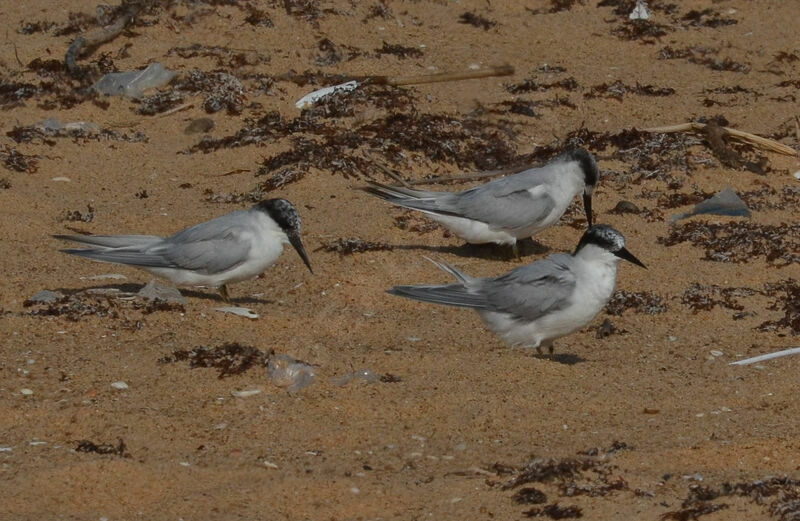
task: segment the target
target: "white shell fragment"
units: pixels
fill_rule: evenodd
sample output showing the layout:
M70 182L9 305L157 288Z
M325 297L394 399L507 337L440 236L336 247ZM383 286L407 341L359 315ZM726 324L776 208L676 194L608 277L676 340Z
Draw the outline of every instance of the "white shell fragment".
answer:
M230 393L235 397L242 398L246 398L248 397L257 395L261 393L262 391L258 389L251 389L253 390L233 391Z
M213 308L216 310L225 313L229 313L251 319L255 319L259 318L259 315L248 308L240 307L229 306L227 307L223 307Z
M298 109L302 109L308 106L311 106L324 97L337 92L348 92L356 89L361 84L354 80L345 83L327 87L314 91L304 96L296 102L296 106Z
M129 388L128 384L126 382L122 381L117 381L110 384L112 388L119 390L125 390Z

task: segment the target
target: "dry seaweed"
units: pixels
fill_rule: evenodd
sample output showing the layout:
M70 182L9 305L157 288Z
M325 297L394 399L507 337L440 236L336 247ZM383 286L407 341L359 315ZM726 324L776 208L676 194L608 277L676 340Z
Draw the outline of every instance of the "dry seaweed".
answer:
M417 47L410 47L399 44L389 44L384 41L382 47L374 51L378 56L387 55L391 55L396 56L401 59L412 58L420 58L423 56L423 52Z
M739 311L743 310L744 306L739 303L737 298L754 295L756 291L749 288L742 288L730 287L726 288L715 285L705 285L697 283L693 283L686 289L681 297L681 303L690 308L693 313L710 310L717 306L723 307L729 309Z
M526 6L526 10L533 15L550 14L569 10L576 4L584 5L586 0L550 0L550 8L539 8L533 9Z
M362 51L354 47L341 44L337 45L328 38L323 38L317 44L319 53L315 59L315 64L320 67L325 66L329 66L338 64L342 62L350 61L362 55Z
M670 96L676 93L674 89L666 87L655 87L651 85L642 85L637 82L635 86L624 85L620 80L616 80L614 83L597 85L592 87L589 92L583 94L585 98L610 98L622 101L624 95L629 93L637 95L659 97Z
M191 45L183 47L173 47L167 51L167 56L178 56L184 59L189 59L198 57L211 58L215 60L217 67L224 67L236 69L245 66L253 66L269 62L269 57L254 50L249 50L233 49L222 46L209 46L196 43Z
M30 173L35 173L38 169L38 159L34 156L28 156L19 152L14 148L7 145L2 145L0 148L0 160L5 168L12 171Z
M576 505L562 506L556 503L539 508L534 508L522 513L527 517L548 517L552 519L571 519L583 517L582 509Z
M693 221L671 228L669 235L657 239L658 244L670 246L689 241L692 245L706 249L704 260L719 262L749 262L763 256L768 263L779 266L800 263L800 224L796 223L773 225L764 225L746 221L734 221L723 223L711 223L700 221Z
M642 19L633 19L635 20L626 19L623 23L613 28L610 32L622 40L634 41L637 40L644 44L654 44L656 40L674 30L671 27L648 20Z
M136 110L137 113L143 115L153 115L165 112L176 107L184 102L185 98L181 93L173 90L161 92L151 96L141 97L139 106Z
M662 297L652 292L630 292L623 290L617 290L606 305L605 312L610 315L617 316L621 316L626 310L631 309L636 313L653 314L665 313L669 309L663 301Z
M548 83L542 83L533 79L526 79L519 83L506 85L506 89L509 93L516 94L531 92L543 92L552 89L561 89L569 91L573 91L577 89L579 85L576 79L572 77Z
M247 10L248 14L245 18L245 22L251 25L270 28L274 27L274 22L267 12L259 9L248 3L243 6Z
M225 109L230 114L240 114L243 108L245 92L242 84L235 76L223 71L206 72L195 69L188 74L189 75L174 85L176 90L193 93L203 93L205 97L203 106L207 113L212 113Z
M356 253L361 253L369 251L390 251L394 247L384 242L379 242L365 241L359 238L343 238L328 242L323 242L321 247L315 251L323 250L327 252L336 252L342 255L350 255Z
M25 143L38 142L53 146L56 142L51 138L70 138L74 140L96 140L123 141L131 143L148 142L148 137L138 130L130 134L113 130L87 126L64 126L60 128L48 128L40 124L25 126L16 126L5 134L18 143Z
M95 213L95 209L91 204L87 204L87 213L82 213L77 210L66 211L63 216L59 219L60 221L83 222L92 222L94 218Z
M511 498L518 504L541 504L547 502L547 497L545 493L533 487L524 487L517 491Z
M594 468L599 464L594 458L567 458L563 459L541 458L535 458L529 462L521 469L517 472L515 477L510 481L503 485L503 489L515 488L522 485L530 483L542 483L557 480L563 480L575 478L583 472Z
M89 440L80 440L75 450L78 452L102 454L114 454L122 457L126 457L126 446L123 440L119 437L117 445L109 444L98 444Z
M407 210L402 214L394 218L394 222L395 226L403 230L410 231L420 234L424 234L441 228L441 226L433 220L425 218L417 212Z
M190 368L214 368L219 370L218 378L242 374L254 367L265 367L273 351L264 352L255 347L229 342L216 347L211 348L203 346L199 346L189 350L175 350L171 355L160 358L158 362L164 364L188 360Z
M685 25L693 27L709 27L714 28L731 25L735 25L739 22L734 19L721 17L718 12L710 8L702 10L691 10L682 17L681 20Z
M465 12L459 16L458 23L471 25L475 27L487 30L495 26L496 22L488 19L480 15L476 14L472 12Z
M719 50L697 46L681 49L673 49L668 46L661 49L657 58L662 60L679 59L685 59L690 63L704 66L713 70L746 73L750 72L750 67L735 61L729 58L720 59L713 56L717 54Z
M784 316L777 320L764 322L756 328L761 331L774 331L782 329L788 329L792 335L796 335L800 334L800 285L793 279L789 279L778 283L772 283L765 285L764 294L771 296L776 296L780 293L785 293L785 298L781 299L780 297L774 302L768 306L768 310L779 310L784 312Z

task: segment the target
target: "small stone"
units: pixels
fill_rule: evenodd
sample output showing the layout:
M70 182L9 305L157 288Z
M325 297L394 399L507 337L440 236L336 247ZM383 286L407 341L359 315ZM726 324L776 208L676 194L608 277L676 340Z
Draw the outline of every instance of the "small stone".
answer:
M184 130L184 133L188 135L199 133L207 133L211 131L215 127L215 123L213 119L207 117L203 117L191 121Z
M629 201L625 200L620 200L617 204L611 211L611 213L620 214L639 214L641 211L639 207L633 203Z
M20 390L20 393L25 396L29 396L34 394L33 390L26 388L24 388Z
M129 388L128 384L126 382L122 381L117 381L112 383L111 382L111 387L118 390L125 390Z
M711 349L710 354L715 357L719 357L723 355L724 354L722 351L718 350L712 350Z

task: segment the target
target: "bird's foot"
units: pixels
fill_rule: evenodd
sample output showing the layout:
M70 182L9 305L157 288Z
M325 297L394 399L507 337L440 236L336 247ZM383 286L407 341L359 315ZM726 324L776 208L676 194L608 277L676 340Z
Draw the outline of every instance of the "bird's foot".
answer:
M230 300L226 285L222 284L224 285L222 285L218 287L218 291L222 299L225 303L230 304Z

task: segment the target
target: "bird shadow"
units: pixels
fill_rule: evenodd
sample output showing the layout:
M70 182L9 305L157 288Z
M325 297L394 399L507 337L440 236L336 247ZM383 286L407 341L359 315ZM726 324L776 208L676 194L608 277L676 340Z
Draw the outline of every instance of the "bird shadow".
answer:
M238 297L232 297L229 303L225 303L221 296L212 290L205 291L183 288L179 290L183 297L218 302L224 305L255 304L274 304L274 301L250 296ZM122 293L136 295L146 284L128 283L119 283L117 284L108 284L84 287L82 288L57 288L53 290L71 297L94 290L116 290Z
M560 353L558 354L549 355L541 354L534 354L533 357L539 359L550 361L558 363L565 365L574 365L580 363L587 361L586 360L577 355L569 353Z
M465 243L458 246L434 246L417 244L403 245L393 245L392 248L398 250L421 250L443 254L449 254L464 258L478 258L487 260L512 261L516 260L511 246L491 244L475 244ZM517 242L520 259L531 256L540 256L550 251L550 248L530 238L526 238Z

